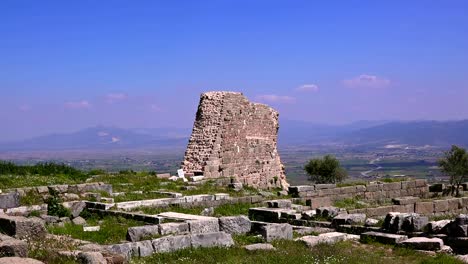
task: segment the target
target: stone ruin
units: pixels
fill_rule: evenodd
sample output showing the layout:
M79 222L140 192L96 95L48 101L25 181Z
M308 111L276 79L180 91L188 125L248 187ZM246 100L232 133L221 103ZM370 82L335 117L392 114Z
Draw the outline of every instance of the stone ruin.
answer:
M264 104L252 103L241 93L233 92L208 92L201 95L195 122L182 165L183 171L197 175L203 175L207 178L229 177L240 183L258 188L280 187L284 189L288 187L284 171L277 149L277 135L279 127L278 118L278 112Z

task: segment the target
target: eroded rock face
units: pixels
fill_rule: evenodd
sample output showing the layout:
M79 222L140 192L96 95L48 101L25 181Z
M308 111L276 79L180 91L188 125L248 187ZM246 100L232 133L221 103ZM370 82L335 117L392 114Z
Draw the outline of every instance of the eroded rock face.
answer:
M207 178L230 177L241 183L258 188L279 187L287 188L288 186L277 149L278 112L266 105L249 102L241 93L229 92L208 92L201 95L200 101L191 137L185 154L185 158L182 164L182 168L185 172L202 174Z

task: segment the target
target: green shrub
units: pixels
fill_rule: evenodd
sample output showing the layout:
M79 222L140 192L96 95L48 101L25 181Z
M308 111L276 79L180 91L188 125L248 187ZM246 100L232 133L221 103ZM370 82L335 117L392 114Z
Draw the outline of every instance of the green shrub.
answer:
M61 217L69 217L71 214L70 210L66 208L62 205L62 201L60 197L59 196L58 192L51 189L49 189L49 191L50 197L46 199L46 203L48 206L48 215L56 216Z

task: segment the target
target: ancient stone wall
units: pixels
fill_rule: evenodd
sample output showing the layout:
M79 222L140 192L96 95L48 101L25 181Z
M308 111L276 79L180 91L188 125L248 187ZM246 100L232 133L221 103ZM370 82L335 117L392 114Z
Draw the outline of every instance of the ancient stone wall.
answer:
M259 188L278 187L288 188L284 172L277 149L278 112L263 104L251 103L241 93L229 92L209 92L201 95L200 101L191 137L185 154L185 158L182 164L182 169L189 173L202 173L206 178L228 177L247 185Z

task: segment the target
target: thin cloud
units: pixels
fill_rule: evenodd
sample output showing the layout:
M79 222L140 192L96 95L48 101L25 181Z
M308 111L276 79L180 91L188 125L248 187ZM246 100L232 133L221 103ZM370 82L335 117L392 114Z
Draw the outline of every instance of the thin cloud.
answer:
M306 84L302 85L296 88L295 90L301 92L318 92L319 90L319 89L318 85L314 84Z
M31 110L31 106L27 105L28 104L25 104L21 105L18 107L19 111L23 112L27 112Z
M91 107L91 105L88 101L84 100L80 100L82 101L75 101L67 102L63 105L67 108L72 109L87 109Z
M122 101L128 98L128 95L123 93L110 93L106 95L105 98L108 103L112 103L120 101Z
M268 94L266 95L260 95L256 97L257 99L257 100L265 102L274 103L293 103L295 100L295 98L290 96L284 96L272 94Z
M343 85L347 87L354 88L382 88L386 87L390 84L390 80L380 77L373 75L363 74L354 78L345 80L343 81Z
M149 107L151 111L156 112L160 112L161 110L161 109L158 105L154 104L151 104Z

